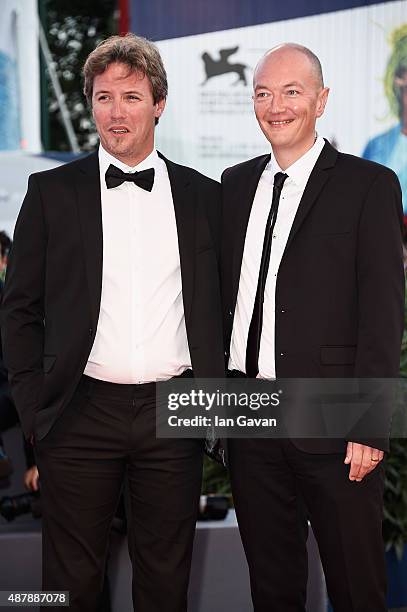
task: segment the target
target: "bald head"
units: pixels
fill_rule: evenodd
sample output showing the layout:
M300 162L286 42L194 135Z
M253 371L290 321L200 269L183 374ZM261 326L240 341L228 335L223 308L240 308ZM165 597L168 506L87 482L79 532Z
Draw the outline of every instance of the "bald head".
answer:
M315 141L317 119L323 115L329 92L329 88L324 87L321 68L319 60L308 48L292 43L288 43L273 48L263 56L256 67L254 75L254 110L260 127L273 149L274 154L281 168L284 169L305 154L313 145Z
M291 57L295 61L305 60L309 65L309 69L312 76L318 89L322 89L324 87L324 83L322 69L320 61L316 55L308 48L299 44L293 43L283 43L267 51L263 57L259 61L255 69L254 76L254 82L256 79L256 74L259 68L270 58L277 59L281 57L287 58Z

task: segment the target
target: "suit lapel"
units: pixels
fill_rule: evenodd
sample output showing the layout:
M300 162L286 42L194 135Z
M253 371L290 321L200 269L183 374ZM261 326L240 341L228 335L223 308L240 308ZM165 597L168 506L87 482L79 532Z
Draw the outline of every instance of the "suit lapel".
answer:
M195 253L195 210L196 194L194 194L193 186L185 168L166 159L162 154L158 153L166 164L170 181L176 220L180 261L182 285L185 318L188 322L192 306L194 279Z
M231 305L236 303L246 234L250 215L259 180L263 171L270 159L270 155L266 155L254 160L254 164L249 163L246 167L240 178L239 185L235 185L234 193L238 194L238 202L232 202L233 210L237 212L236 224L234 227L235 238L234 242L232 268L232 272Z
M84 252L84 256L91 303L92 325L96 328L99 315L102 281L103 240L102 227L100 180L98 157L99 153L95 152L78 162L78 171L76 175L77 200Z
M325 144L311 173L299 205L289 236L285 251L288 247L303 223L318 197L329 177L328 169L333 167L336 161L337 155L337 151L325 140Z

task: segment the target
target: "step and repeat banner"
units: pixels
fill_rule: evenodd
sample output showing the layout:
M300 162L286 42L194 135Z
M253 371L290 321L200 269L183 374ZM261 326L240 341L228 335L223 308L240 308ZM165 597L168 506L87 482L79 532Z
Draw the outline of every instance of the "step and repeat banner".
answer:
M169 93L166 110L157 129L157 143L164 153L178 162L191 165L214 178L219 178L224 168L267 151L269 146L257 126L252 105L252 77L257 61L268 49L282 42L296 42L311 48L321 60L326 84L331 90L325 115L319 122L318 131L341 150L369 158L389 166L397 172L403 189L405 212L407 213L407 0L378 3L348 0L323 2L314 0L297 1L254 0L248 3L237 0L197 0L192 3L185 0L150 0L147 4L134 0L130 5L130 30L156 41L163 56L169 79Z

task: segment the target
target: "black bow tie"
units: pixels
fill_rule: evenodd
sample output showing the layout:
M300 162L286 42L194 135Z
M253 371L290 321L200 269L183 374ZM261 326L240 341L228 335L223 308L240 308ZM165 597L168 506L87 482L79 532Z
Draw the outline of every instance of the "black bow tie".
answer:
M125 173L114 165L110 164L106 172L105 177L106 185L108 189L116 187L126 181L130 181L143 189L151 192L153 186L155 170L152 168L138 172L130 173Z

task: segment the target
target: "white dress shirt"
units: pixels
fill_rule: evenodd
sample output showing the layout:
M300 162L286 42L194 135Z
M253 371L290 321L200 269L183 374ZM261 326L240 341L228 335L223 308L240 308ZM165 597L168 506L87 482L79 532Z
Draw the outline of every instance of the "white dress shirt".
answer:
M155 150L144 160L133 169L108 154L100 145L99 155L103 236L103 267L100 311L95 340L84 373L91 377L111 382L127 384L165 380L180 374L191 365L185 325L177 228L170 183L165 162L160 158ZM132 172L154 167L155 173L154 184L151 193L130 182L125 182L116 188L106 189L105 173L111 163L125 172Z
M279 166L273 154L260 178L255 195L249 219L245 241L237 300L232 332L229 368L246 372L245 362L248 333L253 311L258 280L266 223L271 206L274 177L277 172L284 172L288 175L282 189L276 222L274 227L270 260L265 290L263 309L263 320L259 356L259 378L275 379L275 295L277 275L291 229L300 201L313 168L325 144L324 139L318 136L311 149L284 171Z

